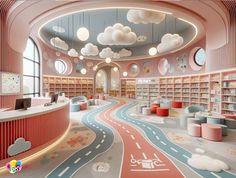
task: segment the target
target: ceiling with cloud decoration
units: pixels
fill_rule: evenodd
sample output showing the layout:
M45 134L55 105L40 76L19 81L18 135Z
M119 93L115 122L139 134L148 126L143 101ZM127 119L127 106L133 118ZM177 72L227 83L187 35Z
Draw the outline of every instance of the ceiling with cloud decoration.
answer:
M41 39L51 47L72 57L77 57L81 55L88 59L96 59L101 60L108 57L114 60L127 60L149 58L151 57L148 52L151 47L155 47L157 52L156 57L172 51L177 50L185 46L188 42L192 40L195 34L195 30L193 26L171 15L165 14L159 12L137 9L112 9L105 9L91 10L62 16L47 23L41 28L40 33Z

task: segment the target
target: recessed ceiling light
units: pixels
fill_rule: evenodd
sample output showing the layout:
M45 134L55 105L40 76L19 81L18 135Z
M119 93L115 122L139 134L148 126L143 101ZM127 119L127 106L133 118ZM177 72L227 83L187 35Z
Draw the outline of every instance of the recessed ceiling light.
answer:
M125 77L129 74L127 72L123 72L123 76Z
M84 58L85 57L81 55L79 56L80 60L83 60Z
M86 27L82 27L80 28L79 28L77 32L77 36L79 40L84 41L88 40L89 36L89 32L87 28Z
M152 56L153 56L157 54L157 49L155 47L151 47L149 50L149 55Z
M118 69L119 68L115 67L114 66L113 71L117 72L115 71L118 71Z

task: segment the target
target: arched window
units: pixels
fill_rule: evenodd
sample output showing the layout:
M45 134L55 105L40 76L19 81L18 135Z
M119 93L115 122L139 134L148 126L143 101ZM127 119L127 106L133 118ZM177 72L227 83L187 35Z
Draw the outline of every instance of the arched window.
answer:
M40 63L39 52L38 48L35 43L30 37L27 42L27 44L25 50L23 54L23 91L24 95L34 97L40 96Z
M199 66L203 66L205 64L206 58L206 54L204 49L203 48L199 48L195 53L194 56L194 60L195 64L197 64Z

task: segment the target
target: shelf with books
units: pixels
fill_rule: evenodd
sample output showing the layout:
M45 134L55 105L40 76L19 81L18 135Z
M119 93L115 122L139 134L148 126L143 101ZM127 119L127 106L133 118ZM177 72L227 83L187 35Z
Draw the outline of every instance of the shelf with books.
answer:
M135 98L136 88L136 79L129 78L129 79L122 78L121 81L121 96L124 97L131 98Z

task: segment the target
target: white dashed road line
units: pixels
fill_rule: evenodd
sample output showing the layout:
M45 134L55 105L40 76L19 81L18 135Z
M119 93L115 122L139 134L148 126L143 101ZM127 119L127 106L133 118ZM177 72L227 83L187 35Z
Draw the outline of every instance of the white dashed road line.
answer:
M177 153L178 152L175 148L171 147L171 151L172 150Z
M138 149L141 149L141 147L137 141L136 144L136 145Z
M64 176L62 175L65 174L65 172L69 170L70 167L66 167L59 175L58 173L58 177Z
M219 176L213 172L210 172L211 174L217 178L221 178L223 177Z
M81 159L82 158L78 158L75 162L74 160L74 164L77 164Z
M157 136L156 135L157 140L159 140L161 139Z
M134 135L130 135L133 140L135 140L135 139Z
M160 141L163 145L167 145L165 142L161 141Z
M96 147L97 150L101 145L102 144L98 144Z
M90 151L85 154L87 156L93 152L91 151Z
M102 144L104 141L104 139L102 139L101 142Z
M145 153L142 153L142 154L145 160L146 158L147 160L147 157Z
M189 159L189 157L183 154L182 156L183 156L188 159Z

